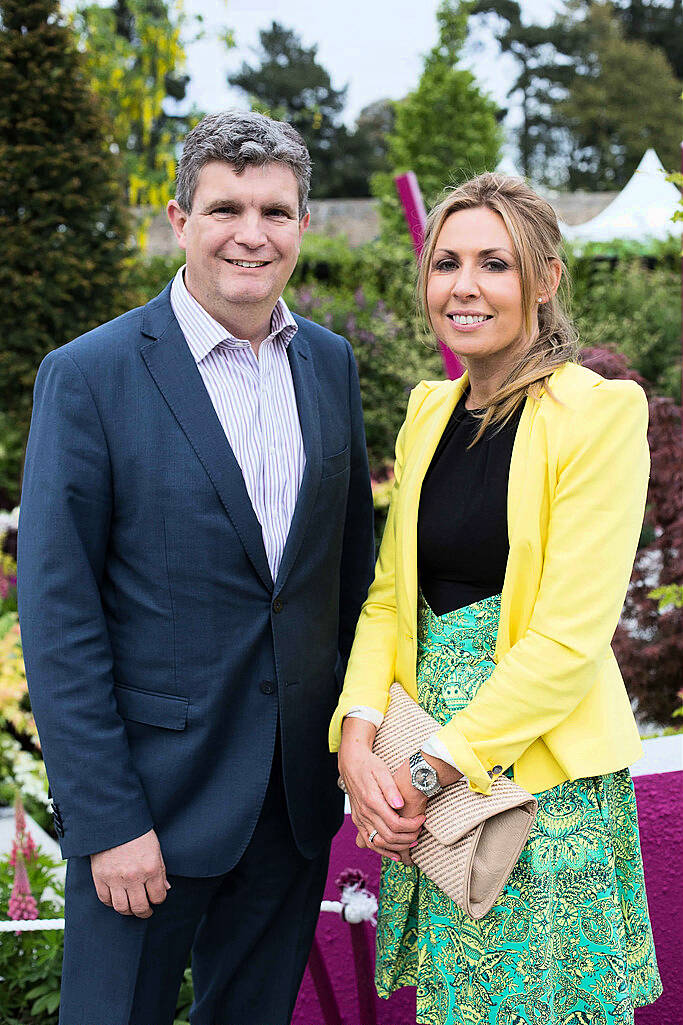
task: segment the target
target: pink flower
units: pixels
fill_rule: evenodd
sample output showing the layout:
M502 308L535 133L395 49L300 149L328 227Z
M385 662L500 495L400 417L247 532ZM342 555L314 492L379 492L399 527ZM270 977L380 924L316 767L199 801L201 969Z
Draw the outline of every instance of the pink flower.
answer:
M22 855L18 853L13 887L9 902L8 917L12 920L18 921L25 920L36 920L38 916L38 910L36 901L31 892L25 861ZM20 935L20 930L17 930L16 935Z
M28 864L37 857L37 850L36 845L30 832L27 827L24 808L19 792L15 797L15 834L9 863L16 868L16 859L20 853Z

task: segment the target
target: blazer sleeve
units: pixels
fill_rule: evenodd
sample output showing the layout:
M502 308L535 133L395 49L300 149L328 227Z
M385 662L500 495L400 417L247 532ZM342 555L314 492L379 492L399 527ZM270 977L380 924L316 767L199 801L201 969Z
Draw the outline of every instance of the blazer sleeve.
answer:
M396 507L404 463L406 427L411 417L416 398L426 395L424 385L420 385L411 394L406 419L398 434L395 453L394 480L387 519L375 569L375 575L359 617L342 693L330 725L329 736L330 749L333 753L339 749L343 718L353 707L364 706L375 710L384 718L388 705L390 688L395 678L397 634L397 610L395 585Z
M89 385L74 359L65 350L55 350L43 362L36 378L33 413L26 456L18 537L18 592L21 635L30 697L49 778L64 857L79 856L116 846L147 832L153 824L141 783L132 763L123 721L118 713L114 695L113 658L100 595L113 508L113 492L107 441Z
M359 382L355 359L350 344L346 342L348 360L349 402L351 425L350 477L342 546L342 554L340 572L339 651L343 671L346 668L361 607L366 598L372 577L374 558L373 504Z
M475 790L490 793L489 770L498 765L503 769L511 765L532 742L554 728L570 714L592 688L600 663L610 655L610 645L623 605L642 524L649 474L647 435L648 408L642 388L629 381L603 381L588 392L567 417L559 448L555 495L551 503L540 588L527 631L504 656L468 706L454 716L437 734Z

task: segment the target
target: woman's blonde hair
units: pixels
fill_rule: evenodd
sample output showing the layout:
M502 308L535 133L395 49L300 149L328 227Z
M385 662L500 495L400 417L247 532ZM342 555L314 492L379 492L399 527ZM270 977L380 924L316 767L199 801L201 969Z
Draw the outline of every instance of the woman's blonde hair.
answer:
M441 229L449 216L462 209L487 208L500 215L512 240L521 286L523 330L532 343L513 365L501 386L490 399L473 443L477 442L489 425L505 423L528 394L538 399L544 390L551 394L548 377L563 364L577 361L579 348L577 332L569 318L560 291L552 297L551 261L559 261L562 266L561 290L568 299L570 285L566 266L562 258L562 239L555 212L549 203L543 199L522 179L498 173L483 173L448 191L447 196L429 213L418 279L419 301L428 325L435 334L427 303L427 288L433 256ZM538 333L535 334L534 311L538 308ZM540 292L549 297L541 304L536 304Z

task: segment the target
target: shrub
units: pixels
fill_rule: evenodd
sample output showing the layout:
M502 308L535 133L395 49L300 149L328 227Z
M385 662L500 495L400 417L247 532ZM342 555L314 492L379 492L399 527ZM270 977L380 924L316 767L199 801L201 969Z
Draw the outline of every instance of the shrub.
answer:
M426 377L437 378L443 375L439 352L425 348L415 336L407 335L404 327L389 310L381 299L369 303L363 289L359 288L350 300L346 294L317 287L315 291L302 287L292 294L292 305L297 312L346 337L352 345L358 366L365 421L367 443L371 472L379 477L386 476L386 464L393 461L396 435L404 419L409 392L419 380Z
M640 717L667 726L672 724L672 712L680 701L679 694L683 685L683 627L679 610L670 603L658 601L651 591L683 584L683 441L681 437L681 409L670 398L648 395L650 422L648 436L651 453L651 471L644 528L622 614L613 645L630 697L636 700ZM628 366L625 358L609 351L586 350L583 361L607 378L640 378Z
M622 245L611 254L588 252L577 258L569 258L574 284L573 311L584 345L622 353L628 364L650 383L653 391L681 403L681 334L680 259L669 246L662 245L649 255Z

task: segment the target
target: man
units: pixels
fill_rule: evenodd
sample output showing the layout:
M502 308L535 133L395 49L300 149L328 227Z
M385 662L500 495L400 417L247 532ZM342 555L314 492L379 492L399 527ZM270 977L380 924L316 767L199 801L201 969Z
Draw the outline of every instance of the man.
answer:
M19 538L20 616L29 687L51 786L56 826L68 864L61 1025L170 1025L190 949L195 989L192 1025L285 1025L289 1022L317 920L332 837L343 819L342 801L326 734L372 569L372 506L357 375L349 342L289 312L280 295L295 266L308 217L310 157L293 128L256 114L225 113L206 117L187 137L168 214L187 264L153 301L47 355L38 374L24 480Z

